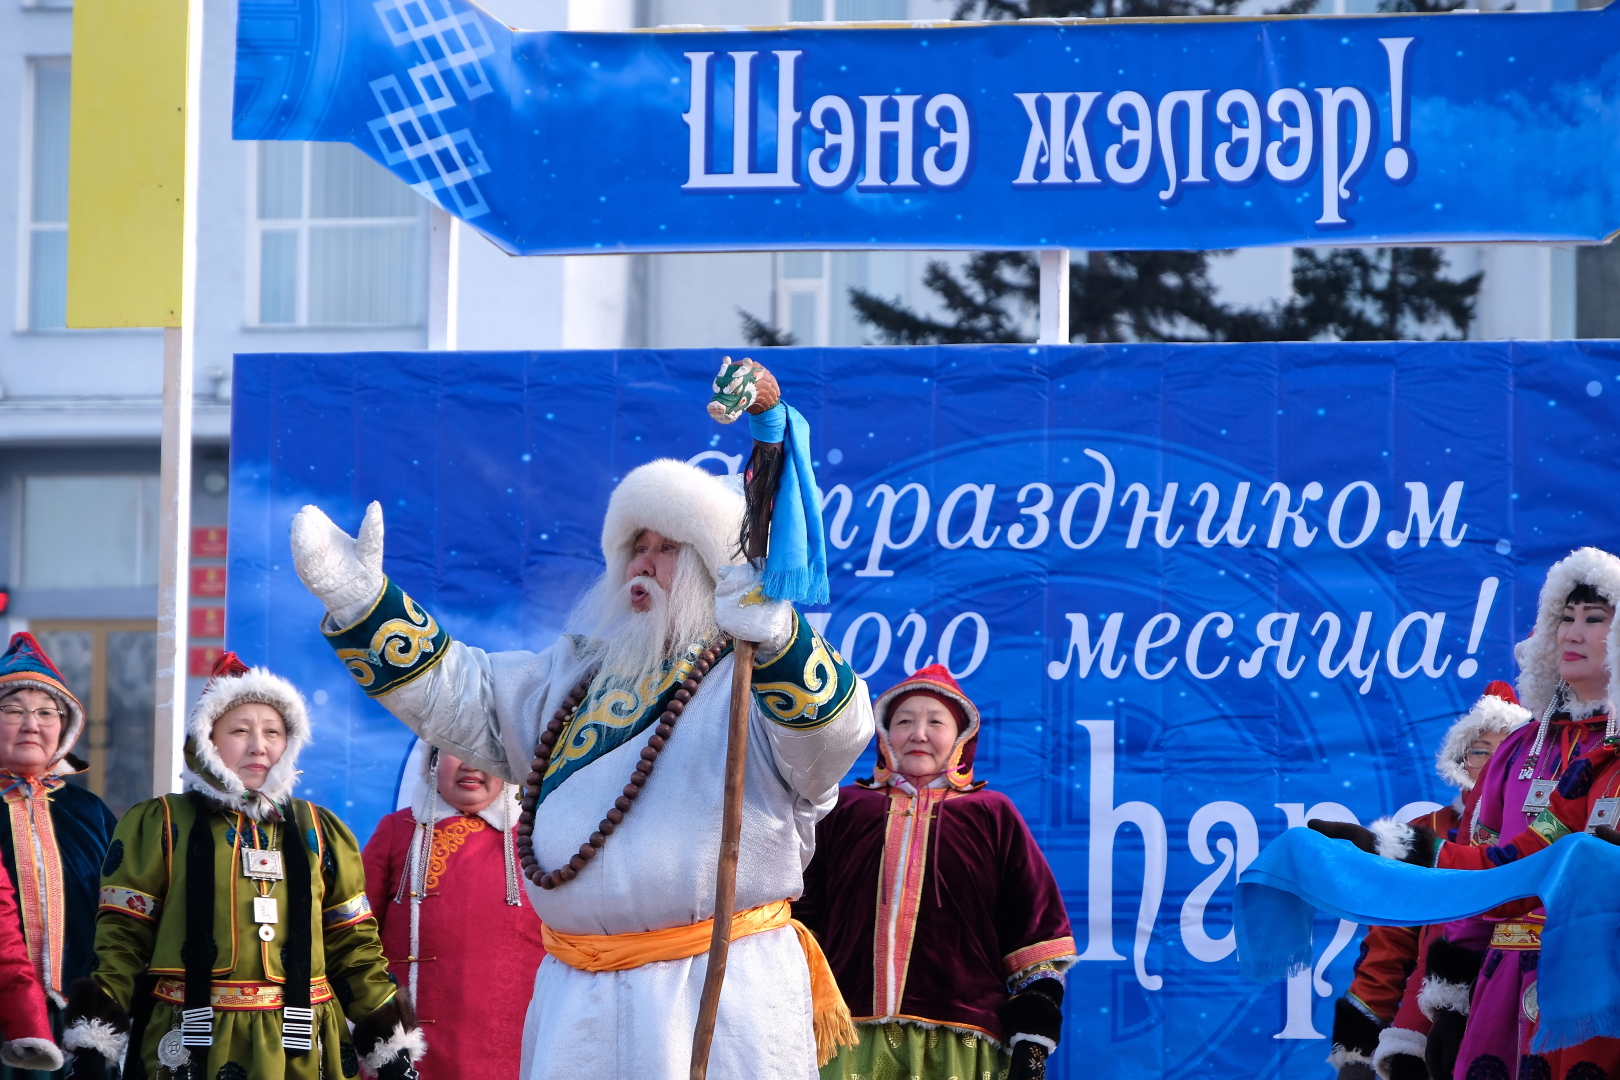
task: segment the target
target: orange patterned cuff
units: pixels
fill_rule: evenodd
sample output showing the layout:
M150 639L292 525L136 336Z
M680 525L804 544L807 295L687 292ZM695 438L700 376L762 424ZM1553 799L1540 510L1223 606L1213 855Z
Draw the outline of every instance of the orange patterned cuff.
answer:
M1004 973L1009 976L1038 963L1075 958L1077 951L1073 937L1061 937L1023 947L1004 957L1003 961Z

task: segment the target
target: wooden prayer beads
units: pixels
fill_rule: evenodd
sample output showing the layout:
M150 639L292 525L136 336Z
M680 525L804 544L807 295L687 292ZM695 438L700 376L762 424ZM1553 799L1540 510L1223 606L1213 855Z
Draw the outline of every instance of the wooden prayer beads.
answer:
M533 829L540 789L554 745L587 694L594 674L572 689L539 738L530 772L525 779L522 807L517 830L522 872L532 882L547 891L572 880L599 851L631 809L652 772L655 763L673 733L677 721L700 684L730 642L722 636L695 661L690 675L672 696L641 753L630 780L590 837L563 866L544 872L534 854Z

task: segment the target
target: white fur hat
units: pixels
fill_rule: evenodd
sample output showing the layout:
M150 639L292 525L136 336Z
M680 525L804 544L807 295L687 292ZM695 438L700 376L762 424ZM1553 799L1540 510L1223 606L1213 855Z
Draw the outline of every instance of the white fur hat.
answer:
M1531 636L1516 645L1514 652L1520 671L1517 690L1520 701L1535 716L1540 716L1550 701L1559 681L1559 663L1558 630L1567 598L1576 586L1583 583L1591 586L1613 606L1620 609L1620 558L1596 548L1586 547L1575 551L1552 567L1541 590L1536 623ZM1620 681L1617 677L1617 663L1620 659L1620 620L1611 620L1607 641L1608 701L1620 703Z
M658 459L637 467L624 477L612 494L603 524L601 545L610 580L619 581L631 559L633 542L638 534L650 529L694 549L712 576L721 567L742 562L737 550L744 509L743 493L733 479L718 477L699 467L674 459Z
M1466 772L1466 754L1471 744L1482 735L1488 733L1508 734L1530 720L1532 714L1519 704L1511 687L1505 682L1493 681L1479 700L1451 726L1436 756L1436 770L1444 780L1466 792L1473 786Z
M258 820L270 814L289 797L298 780L297 760L303 747L309 742L310 725L306 703L292 683L264 668L248 668L230 651L217 661L213 675L187 718L188 749L201 769L194 769L189 761L182 774L184 789L196 792ZM270 705L283 717L288 745L279 761L271 768L261 789L251 792L234 772L226 768L211 737L215 722L236 706L254 702Z

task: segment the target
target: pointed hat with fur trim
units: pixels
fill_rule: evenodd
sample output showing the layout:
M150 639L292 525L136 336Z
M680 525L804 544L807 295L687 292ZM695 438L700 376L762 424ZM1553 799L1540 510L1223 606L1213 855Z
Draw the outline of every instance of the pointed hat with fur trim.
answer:
M873 703L878 749L877 762L870 786L880 787L889 783L896 772L894 765L896 758L888 739L889 715L905 699L916 694L928 694L940 700L956 715L960 729L947 762L944 778L951 787L958 790L969 790L984 786L983 782L974 783L973 766L980 727L980 713L943 664L934 664L923 668L879 696Z
M62 676L33 635L27 632L19 632L13 636L5 653L0 656L0 698L17 690L32 689L44 692L53 698L66 716L58 745L45 770L49 771L62 761L83 731L85 716L80 702L66 686Z
M633 469L612 493L603 525L601 545L610 581L620 581L631 558L634 540L641 532L649 529L693 548L712 576L722 567L741 562L738 546L745 501L735 478L723 478L677 459L658 459Z
M1540 593L1536 623L1530 636L1515 646L1514 654L1520 670L1517 688L1519 700L1535 716L1540 716L1548 705L1559 682L1559 659L1558 630L1569 594L1580 584L1590 585L1613 607L1620 609L1620 557L1593 547L1585 547L1575 551L1551 567ZM1607 679L1606 697L1609 702L1620 702L1620 619L1611 619L1607 637Z
M1470 746L1475 740L1488 733L1506 735L1531 720L1531 713L1520 705L1513 688L1506 682L1498 680L1488 684L1482 697L1451 726L1436 757L1436 770L1443 779L1467 793L1473 786L1466 773L1466 756Z
M299 691L287 680L263 668L247 668L233 652L225 652L216 663L213 675L188 717L185 752L186 766L182 773L183 789L195 792L228 809L238 810L255 820L280 820L282 807L298 781L297 758L310 737L307 707ZM240 778L225 766L212 739L214 723L233 708L244 703L266 703L282 716L286 731L286 747L281 758L270 769L263 785L256 791L248 789Z

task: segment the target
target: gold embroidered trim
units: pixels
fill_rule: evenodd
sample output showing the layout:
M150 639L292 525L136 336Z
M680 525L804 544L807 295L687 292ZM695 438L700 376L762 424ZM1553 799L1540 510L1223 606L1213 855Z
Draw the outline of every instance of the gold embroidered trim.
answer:
M447 868L449 857L462 846L472 834L484 829L487 825L481 818L465 816L452 820L436 829L430 853L424 887L429 891L436 889Z
M1495 925L1489 947L1510 951L1522 951L1539 950L1543 924L1528 922L1506 922Z

